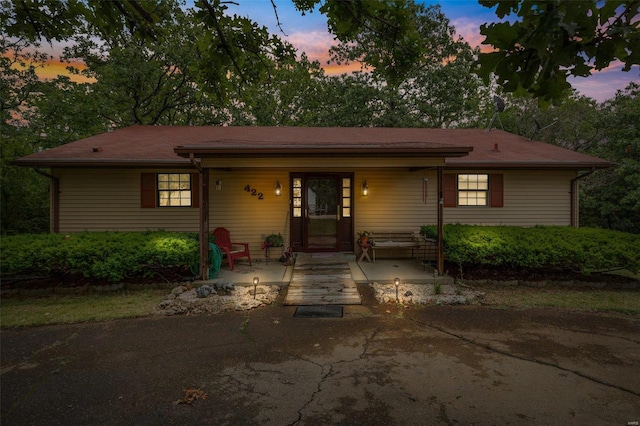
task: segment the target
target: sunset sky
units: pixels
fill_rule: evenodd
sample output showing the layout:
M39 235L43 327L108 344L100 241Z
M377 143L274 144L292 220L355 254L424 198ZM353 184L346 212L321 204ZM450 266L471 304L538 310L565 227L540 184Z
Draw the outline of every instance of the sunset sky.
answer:
M230 13L248 17L260 24L268 27L270 31L291 42L300 52L304 51L311 60L318 60L328 75L335 75L359 68L353 65L350 69L327 64L329 47L334 43L333 37L328 33L325 17L317 12L302 16L293 6L291 0L273 0L277 7L277 13L285 35L279 30L273 8L270 0L236 0L237 5L228 3ZM440 4L443 11L461 36L473 46L480 46L483 38L478 31L482 23L499 21L491 9L480 6L476 0L442 0L438 2L427 0L426 4ZM616 91L625 87L631 81L640 81L640 66L634 66L630 72L622 72L622 63L618 63L587 78L571 78L569 81L579 92L600 102L613 97ZM50 77L64 72L64 64L52 65L42 77ZM52 53L58 49L54 46Z

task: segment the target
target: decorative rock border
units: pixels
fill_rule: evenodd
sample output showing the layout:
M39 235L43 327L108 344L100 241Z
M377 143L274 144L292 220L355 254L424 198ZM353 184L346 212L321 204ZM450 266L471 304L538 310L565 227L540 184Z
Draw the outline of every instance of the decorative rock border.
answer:
M156 310L158 314L170 316L171 315L208 313L218 313L231 310L239 311L252 309L274 303L279 294L281 287L261 285L257 286L254 294L254 286L242 286L238 287L225 285L220 285L216 283L205 292L200 292L201 296L207 293L205 297L198 297L198 288L194 288L189 285L183 285L175 287L164 301L160 303Z
M437 284L399 284L396 294L396 287L392 284L380 284L375 282L371 284L374 291L375 297L381 303L420 304L451 305L470 304L479 303L483 297L484 293L472 290L461 285L450 285L444 284L439 286L440 290L436 295L436 290Z

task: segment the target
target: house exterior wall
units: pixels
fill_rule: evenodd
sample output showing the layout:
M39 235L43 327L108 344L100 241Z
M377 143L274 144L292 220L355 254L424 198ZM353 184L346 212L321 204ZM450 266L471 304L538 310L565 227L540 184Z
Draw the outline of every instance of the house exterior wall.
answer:
M230 230L232 241L246 242L250 244L251 257L257 258L262 255L261 246L265 236L274 233L281 233L285 240L285 244L289 244L289 204L290 192L288 171L282 170L244 170L228 172L212 170L210 178L210 189L209 196L210 208L209 221L211 230L217 227L224 227ZM278 180L282 186L282 196L275 196L275 185ZM216 191L215 185L216 180L222 180L222 190Z
M437 191L436 172L432 170L411 172L407 169L386 170L371 169L357 170L355 177L356 192L355 197L355 225L356 231L365 230L375 233L377 231L418 232L421 225L435 223L437 219ZM361 196L360 186L366 178L369 189L369 195ZM423 177L428 178L426 204L423 200Z
M61 169L54 172L60 180L60 223L59 232L65 233L87 231L140 231L160 229L175 231L198 231L198 208L166 208L144 209L140 207L140 176L144 172L192 173L193 169L182 170L88 169Z
M504 177L504 207L499 208L481 207L466 207L444 208L444 222L483 225L499 225L522 226L547 225L569 226L571 222L571 179L576 176L576 172L569 170L546 171L540 170L505 170L501 171L491 170L475 170L470 173L501 173ZM445 169L445 173L469 173L469 170L453 170Z
M473 173L500 174L504 175L504 207L457 207L444 209L444 222L485 225L503 225L520 226L551 225L570 226L571 211L570 189L571 181L576 175L576 171L508 170L479 170L445 169L445 173ZM421 225L437 223L437 176L434 170L412 172L407 170L371 170L357 170L355 179L357 189L365 178L369 187L369 195L363 198L358 190L356 197L356 228L374 231L417 231ZM422 181L423 177L428 179L426 192L427 202L423 203Z
M193 173L194 169L177 170L121 169L62 169L53 171L60 180L60 232L103 231L140 231L157 229L197 232L199 221L199 209L188 207L158 208L140 208L140 179L142 173ZM285 168L269 169L249 168L230 171L210 170L209 213L210 229L220 226L228 228L234 241L248 242L254 258L262 257L261 244L265 236L272 233L281 233L289 245L290 207L289 170ZM354 169L354 230L385 231L418 231L421 225L437 223L437 178L435 169L411 171L407 168L362 167ZM460 207L444 209L444 223L457 223L530 226L538 224L551 225L570 225L570 180L577 175L574 171L550 171L492 170L471 173L502 173L504 177L504 208ZM365 179L369 185L369 196L363 196L359 190ZM278 180L282 186L282 196L276 196L273 189ZM423 199L423 178L427 179L426 203ZM464 170L445 169L445 173L468 172ZM215 184L218 180L222 182L222 189L218 191Z

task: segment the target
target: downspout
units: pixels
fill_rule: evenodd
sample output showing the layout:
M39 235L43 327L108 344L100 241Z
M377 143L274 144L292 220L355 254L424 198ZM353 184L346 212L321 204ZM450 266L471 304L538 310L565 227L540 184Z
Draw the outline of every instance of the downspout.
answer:
M200 173L199 186L199 252L200 266L199 275L202 280L209 280L209 247L208 243L209 225L209 201L208 190L209 170L202 168L200 164L196 161L194 154L190 152L189 159L194 166Z
M570 196L571 200L571 226L577 228L579 227L579 193L578 189L579 181L585 178L590 175L596 171L595 167L589 171L572 179L571 180Z
M444 275L444 199L443 180L444 172L444 168L441 166L437 166L437 184L438 188L437 211L437 271L439 275Z
M51 182L50 197L51 202L50 213L51 224L50 229L53 233L59 233L59 208L60 204L59 199L59 178L49 173L45 172L41 170L36 166L33 170L37 173L50 179Z

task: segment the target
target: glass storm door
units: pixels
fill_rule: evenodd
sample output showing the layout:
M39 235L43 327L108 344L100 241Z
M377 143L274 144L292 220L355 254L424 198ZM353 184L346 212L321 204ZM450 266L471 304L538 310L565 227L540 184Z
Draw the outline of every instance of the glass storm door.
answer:
M311 250L326 249L332 250L338 248L338 225L340 216L339 193L339 180L335 177L314 177L306 179L306 247Z

